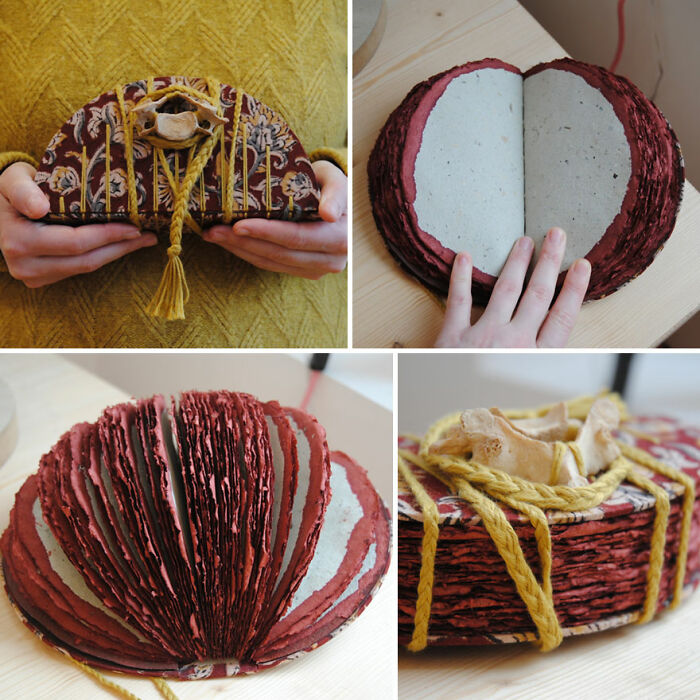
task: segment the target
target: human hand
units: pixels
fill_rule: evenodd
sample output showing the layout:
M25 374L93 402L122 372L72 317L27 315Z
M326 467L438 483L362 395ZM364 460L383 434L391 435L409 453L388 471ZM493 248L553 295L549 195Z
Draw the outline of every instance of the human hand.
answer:
M214 226L203 233L204 240L217 244L235 255L260 268L316 280L325 274L341 272L345 267L347 259L347 178L339 168L327 161L316 161L312 166L321 188L319 211L322 221L298 222L252 218L236 222L233 226L221 225Z
M133 225L120 223L100 224L88 224L77 227L45 224L31 220L43 217L49 211L49 201L33 180L35 169L27 163L19 162L7 167L0 175L0 247L11 275L31 288L41 287L75 275L90 272L137 249L155 244L157 240L155 234L143 234Z
M562 229L554 228L548 232L531 278L521 299L524 280L534 249L532 238L522 237L517 240L496 283L484 313L474 325L470 325L472 261L468 253L460 253L454 260L445 316L435 347L471 347L534 348L561 347L565 345L576 321L590 278L591 266L587 259L577 259L569 269L554 305L550 308L566 244L566 235Z

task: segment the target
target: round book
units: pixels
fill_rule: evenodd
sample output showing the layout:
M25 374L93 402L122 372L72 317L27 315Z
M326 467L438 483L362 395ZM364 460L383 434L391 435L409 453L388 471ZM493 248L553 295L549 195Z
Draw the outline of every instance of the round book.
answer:
M160 396L107 408L97 422L74 425L42 459L38 473L29 477L17 494L9 525L0 542L6 592L25 623L44 640L82 663L122 672L192 679L249 673L275 665L325 643L368 605L387 570L390 545L390 515L361 466L343 453L329 451L323 428L307 413L272 402L263 403L244 393L219 392L183 392L178 401Z
M602 298L644 271L672 232L681 199L684 178L682 159L676 137L662 113L631 82L599 67L565 58L538 65L525 72L495 58L454 67L415 86L385 123L368 161L369 186L375 222L388 248L400 265L431 290L446 294L454 255L465 250L473 256L473 292L476 302L486 303L514 241L523 234L532 237L539 246L550 227L559 226L569 234L564 269L580 256L588 258L593 268L586 299Z
M551 601L558 636L551 649L566 637L592 633L632 623L648 621L662 608L680 603L700 582L700 499L694 498L700 484L700 429L684 426L673 418L645 416L625 419L611 435L579 429L576 439L562 445L581 445L585 465L595 460L586 453L600 448L604 440L627 456L598 473L598 480L581 476L573 458L571 475L566 475L569 454L564 455L558 481L558 493L570 494L564 483L578 484L586 498L624 463L630 472L595 506L569 509L541 508L551 542L536 532L527 511L506 505L487 490L507 524L496 528L477 504L463 499L441 479L411 461L411 454L418 455L419 444L405 437L399 441L406 478L399 478L398 503L399 596L398 627L400 644L415 644L418 601L424 566L426 508L416 496L423 490L435 506L438 531L431 602L421 645L483 645L532 641L542 645L544 627L536 616L538 609L521 586L523 582L500 542L500 532L512 527L515 545L509 551L519 550L532 573L530 593L541 586L542 597ZM491 435L473 450L483 458L485 449L493 457L504 444ZM524 452L530 459L515 459L516 466L529 467L538 460L530 445ZM461 445L443 440L438 452L459 453ZM515 424L515 431L531 434L526 420ZM517 455L520 448L507 448L501 454ZM411 475L421 486L411 488ZM475 478L472 487L480 489Z
M187 175L197 171L187 195L187 210L191 215L184 228L203 227L250 217L293 219L312 218L318 215L319 189L306 151L283 116L248 93L216 81L187 77L159 77L118 86L92 99L68 119L51 140L41 160L35 179L51 202L46 221L76 225L93 222L138 220L149 230L168 230L176 195ZM132 203L128 193L133 180L136 198ZM200 151L208 156L199 164L194 159Z

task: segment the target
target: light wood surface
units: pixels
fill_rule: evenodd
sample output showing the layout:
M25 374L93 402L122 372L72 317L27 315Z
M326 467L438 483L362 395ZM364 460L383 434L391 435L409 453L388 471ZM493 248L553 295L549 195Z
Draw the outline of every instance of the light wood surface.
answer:
M324 646L286 664L247 677L189 682L168 682L178 698L267 698L392 697L396 680L396 580L394 563L377 595L360 617ZM54 444L63 432L79 421L96 419L105 406L129 399L124 392L61 357L43 354L1 355L0 360L0 377L8 383L16 397L19 439L16 450L0 472L0 533L6 528L14 495L28 475L36 470L40 456ZM0 673L0 696L3 700L101 698L114 698L56 651L42 642L23 625L11 607L3 591L0 595L0 657L3 661ZM354 415L345 412L344 402L348 395L334 390L334 381L324 378L309 407L320 416L332 412L344 414L346 443L355 429ZM257 383L258 389L275 383L282 387L292 371L300 373L293 383L302 384L305 369L288 358L280 358L283 371L275 371L275 355L267 355L266 378ZM108 676L142 698L161 698L151 681L113 674ZM392 449L391 413L382 409L384 414L381 449ZM371 402L358 397L354 409L361 413ZM371 440L360 432L354 436L357 444ZM246 383L249 390L256 390L256 380L250 377ZM180 388L190 388L185 371ZM226 382L236 381L233 369ZM195 355L189 355L191 362L202 361Z
M357 347L431 347L440 327L443 314L439 300L401 270L389 254L375 226L367 191L366 165L369 153L387 117L415 84L438 72L458 64L487 57L497 57L525 69L538 63L566 55L564 51L515 0L447 0L438 4L414 0L389 0L386 34L374 56L354 81L354 112L353 177L354 196L353 237L353 344ZM575 347L654 347L700 307L700 273L692 262L700 257L700 193L686 180L682 208L673 235L651 266L639 277L606 299L585 304L568 345Z
M8 385L0 379L0 468L5 463L13 451L16 445L18 436L17 431L16 409L14 397Z
M700 697L700 665L697 661L700 624L700 590L675 610L665 612L647 625L633 625L592 635L564 640L562 646L553 652L544 654L528 645L504 645L480 648L430 649L415 655L403 649L399 653L399 699L404 700L429 698L483 700L548 700L602 698L649 700L660 698L667 700L681 700Z
M386 25L386 0L354 0L353 5L353 76L358 74L374 55L384 33Z

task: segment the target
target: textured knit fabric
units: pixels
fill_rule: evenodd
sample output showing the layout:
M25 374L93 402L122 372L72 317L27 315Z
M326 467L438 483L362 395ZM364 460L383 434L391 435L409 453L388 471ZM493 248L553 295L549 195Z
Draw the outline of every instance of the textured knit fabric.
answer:
M153 75L214 76L253 95L282 113L307 150L344 166L346 129L346 0L234 0L211 2L192 0L142 2L117 0L26 3L21 0L3 0L0 10L0 168L18 160L39 160L51 137L71 114L92 98L123 83ZM159 282L166 259L167 236L157 246L135 252L92 273L33 290L9 276L2 260L0 272L0 346L118 347L330 347L346 345L347 273L312 281L261 270L190 233L184 237L182 257L191 293L184 321L167 321L149 316L144 310Z

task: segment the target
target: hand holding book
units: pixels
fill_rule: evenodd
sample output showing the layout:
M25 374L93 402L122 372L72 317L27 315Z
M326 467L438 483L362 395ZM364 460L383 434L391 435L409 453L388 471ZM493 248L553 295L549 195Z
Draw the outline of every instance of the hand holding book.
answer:
M566 344L580 310L590 277L591 265L585 258L576 260L569 268L555 303L551 305L566 246L566 235L562 229L553 228L546 235L536 266L524 292L523 287L527 270L534 250L533 240L525 235L516 241L496 283L485 311L476 323L470 325L471 309L472 259L466 252L456 256L452 271L445 317L441 331L436 342L437 347L560 347Z

